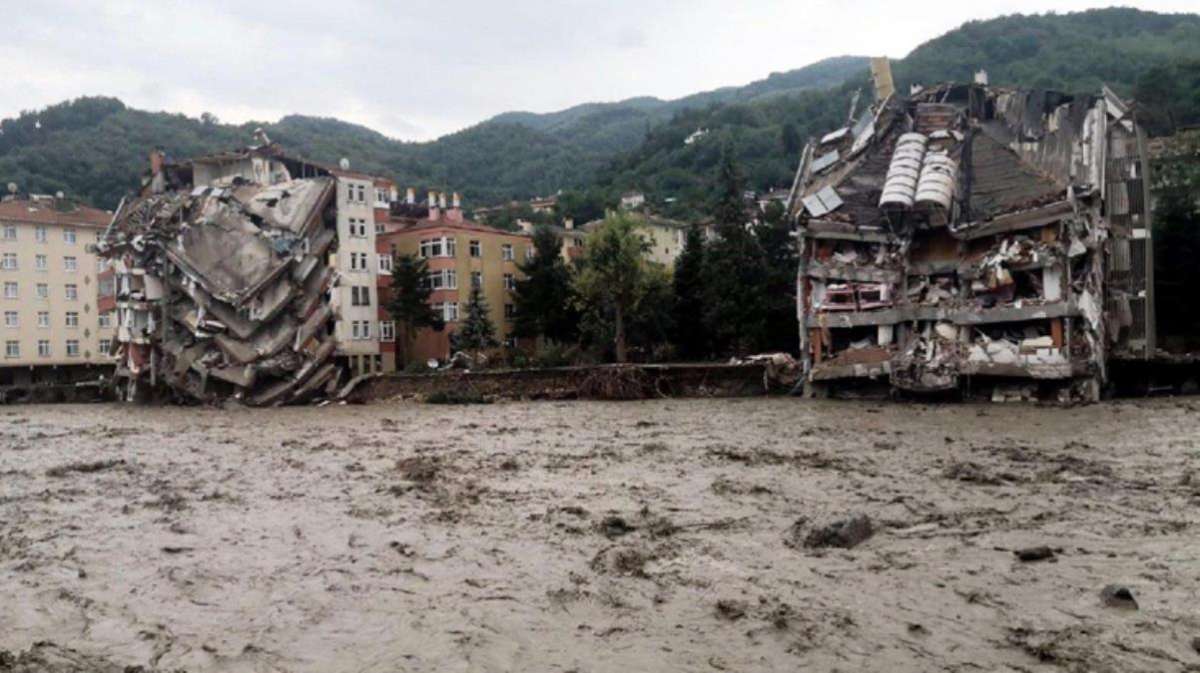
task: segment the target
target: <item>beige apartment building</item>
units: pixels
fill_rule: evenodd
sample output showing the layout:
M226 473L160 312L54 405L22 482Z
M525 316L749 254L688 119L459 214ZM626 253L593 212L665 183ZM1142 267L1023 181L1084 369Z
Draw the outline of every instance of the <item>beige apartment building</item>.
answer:
M93 378L114 361L108 354L115 329L112 311L101 314L98 309L99 271L97 257L87 250L108 224L112 214L101 210L75 205L55 197L33 196L28 198L10 197L0 203L0 325L3 358L0 362L0 386L66 382Z

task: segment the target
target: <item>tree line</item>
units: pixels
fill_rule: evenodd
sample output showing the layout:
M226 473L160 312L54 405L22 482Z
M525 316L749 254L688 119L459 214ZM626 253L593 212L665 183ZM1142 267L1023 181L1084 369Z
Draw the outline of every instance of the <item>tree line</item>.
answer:
M773 203L765 213L751 213L743 198L744 179L732 151L725 149L719 163L716 182L720 187L709 208L713 226L689 225L682 250L671 269L650 259L650 243L640 231L641 221L627 213L611 212L588 235L582 256L570 264L560 255L562 240L552 227L538 225L532 236L535 255L518 265L522 273L514 288L514 336L538 344L538 351L570 352L569 360L616 361L706 360L766 351L795 351L798 342L795 303L796 250L782 206ZM411 255L400 255L393 264L393 293L388 308L397 325L403 353L420 329L444 329L443 317L431 308L426 261ZM499 345L486 303L478 288L473 288L464 316L450 341L453 350L484 351Z

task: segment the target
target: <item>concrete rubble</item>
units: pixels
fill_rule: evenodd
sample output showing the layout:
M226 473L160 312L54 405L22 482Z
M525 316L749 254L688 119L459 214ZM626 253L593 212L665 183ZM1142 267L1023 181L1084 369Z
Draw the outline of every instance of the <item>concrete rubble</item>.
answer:
M893 391L925 393L998 387L997 399L1011 397L1010 386L1036 383L1036 390L1059 399L1097 399L1109 382L1108 362L1111 357L1147 357L1154 352L1153 279L1144 141L1130 105L1106 89L1095 97L988 86L985 81L914 88L906 99L895 94L886 62L875 62L877 102L841 130L809 143L803 154L787 207L797 226L801 261L796 282L804 387L812 395L880 384Z
M113 261L117 279L118 333L116 379L123 397L133 399L165 391L181 399L210 402L230 398L255 406L284 404L332 394L343 373L332 357L335 350L331 290L339 280L327 260L336 245L335 178L283 156L273 145L267 144L219 157L220 162L159 165L141 195L123 203L95 250ZM201 171L214 164L251 167L230 175L205 176L204 184L194 185Z

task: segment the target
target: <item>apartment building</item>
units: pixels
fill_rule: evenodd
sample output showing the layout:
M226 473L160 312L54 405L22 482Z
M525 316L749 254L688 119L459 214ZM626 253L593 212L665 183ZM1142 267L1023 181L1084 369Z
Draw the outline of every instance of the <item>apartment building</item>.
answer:
M113 312L99 310L99 268L97 258L89 249L109 222L111 214L101 210L75 205L56 197L38 196L27 198L10 197L0 203L0 270L3 356L0 366L0 385L23 385L74 381L97 376L114 361L108 354L113 336Z
M422 330L414 339L407 357L408 362L450 357L450 336L465 316L472 288L478 286L488 306L491 320L502 343L514 345L512 332L515 307L512 294L520 274L517 264L533 255L531 236L523 232L509 232L464 219L459 194L454 194L448 202L445 194L430 193L425 204L416 204L410 189L404 201L396 204L378 239L379 265L389 265L394 256L408 254L426 259L429 269L429 283L433 289L430 301L447 323L444 331ZM379 313L383 366L385 371L403 368L405 363L397 361L397 329L384 308ZM380 273L380 305L385 306L390 288L390 278Z
M682 252L689 227L688 223L641 212L627 212L622 214L634 221L638 231L648 244L647 258L672 269L675 261ZM604 220L594 220L583 225L584 231L590 233L602 224ZM706 235L711 237L712 231L706 231Z

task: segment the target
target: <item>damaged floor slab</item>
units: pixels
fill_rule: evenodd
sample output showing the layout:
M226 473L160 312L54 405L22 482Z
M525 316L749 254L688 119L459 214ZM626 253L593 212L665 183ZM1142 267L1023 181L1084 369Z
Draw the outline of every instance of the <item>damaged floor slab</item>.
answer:
M1072 96L1045 91L1009 89L981 83L915 87L906 100L891 92L889 73L878 63L874 72L884 96L846 127L809 144L802 156L787 209L797 225L801 261L796 282L804 377L809 394L822 394L838 384L880 383L894 391L923 392L997 389L992 399L1026 398L1028 387L1063 400L1099 398L1109 381L1108 362L1113 357L1145 357L1154 352L1153 282L1144 139L1129 105L1106 89L1097 96Z
M112 261L117 279L118 336L116 381L125 400L166 392L180 399L211 402L232 397L250 405L277 405L331 394L343 374L334 360L335 338L332 288L339 282L328 258L336 242L336 179L319 167L286 156L274 145L266 143L240 152L159 167L141 195L122 204L95 250Z

